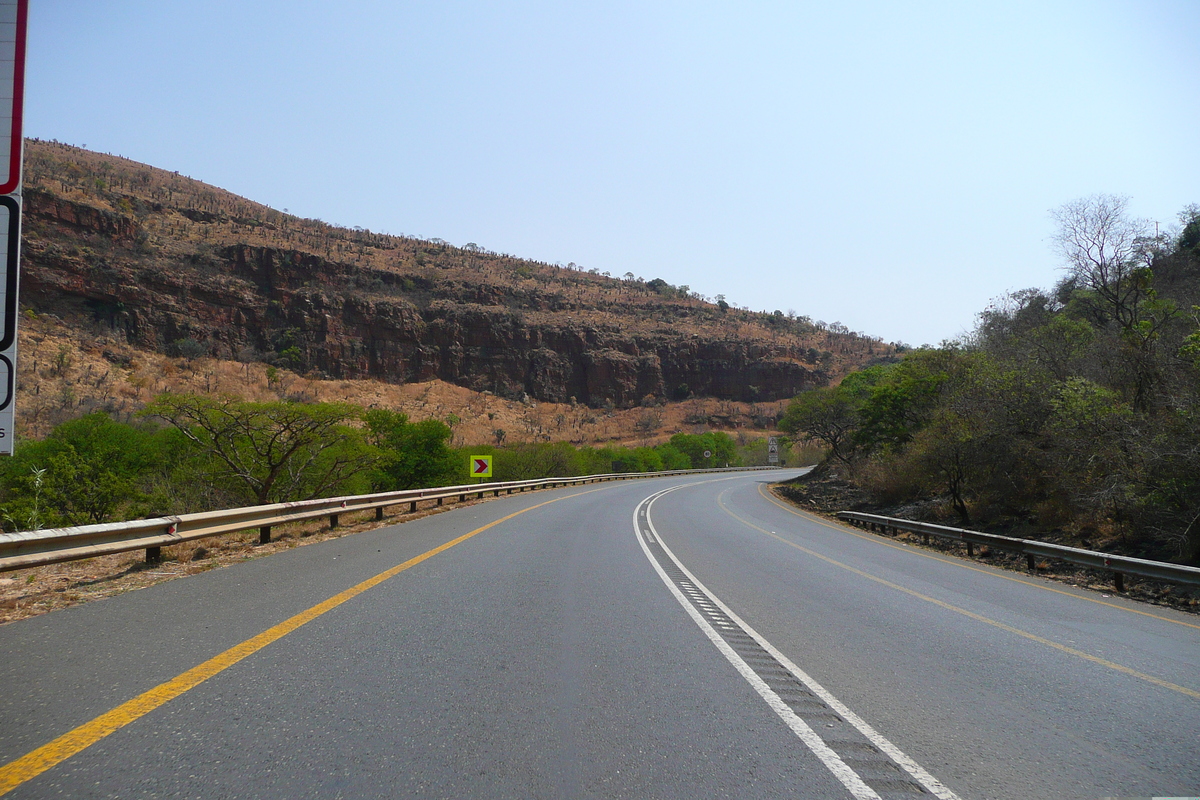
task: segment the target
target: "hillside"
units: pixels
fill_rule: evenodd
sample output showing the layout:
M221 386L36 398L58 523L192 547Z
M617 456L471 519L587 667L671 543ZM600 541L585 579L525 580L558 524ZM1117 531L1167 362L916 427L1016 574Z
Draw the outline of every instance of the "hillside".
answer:
M118 369L127 369L135 351L178 358L238 362L246 375L272 367L312 382L374 381L384 385L444 383L522 403L536 401L610 409L632 409L695 397L748 405L781 400L869 363L894 359L896 349L872 338L777 313L760 313L707 302L684 288L630 276L623 279L440 242L385 235L291 216L175 173L57 143L30 141L26 145L24 241L21 304L31 315L52 320L78 340L108 348Z

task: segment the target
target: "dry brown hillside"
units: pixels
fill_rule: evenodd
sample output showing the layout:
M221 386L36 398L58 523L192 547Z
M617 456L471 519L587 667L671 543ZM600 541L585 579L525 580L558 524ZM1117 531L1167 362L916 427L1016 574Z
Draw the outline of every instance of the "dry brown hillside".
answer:
M440 242L392 236L295 217L169 171L56 143L29 141L26 148L20 380L21 425L34 437L63 416L96 407L127 414L163 390L230 391L246 396L306 396L402 407L415 416L457 417L463 441L492 441L502 429L508 441L545 438L589 442L657 437L693 425L766 425L786 398L870 362L894 358L895 348L870 337L814 324L806 318L720 306L658 279L620 278Z

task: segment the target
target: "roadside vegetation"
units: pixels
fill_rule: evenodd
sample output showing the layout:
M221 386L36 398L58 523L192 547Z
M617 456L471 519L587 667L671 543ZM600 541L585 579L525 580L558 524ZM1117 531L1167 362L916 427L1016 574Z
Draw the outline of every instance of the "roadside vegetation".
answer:
M911 352L899 363L872 367L849 375L838 385L806 392L792 401L779 427L826 448L826 458L816 480L835 474L848 481L859 504L902 511L901 516L952 520L952 524L1005 529L1030 538L1065 538L1086 547L1196 564L1200 557L1200 206L1183 210L1178 230L1166 232L1128 216L1123 197L1097 196L1067 204L1054 213L1067 276L1050 291L1031 289L1014 293L980 314L977 329L965 339Z
M470 455L493 455L495 481L610 473L767 464L766 437L738 440L726 432L679 433L656 445L637 447L586 447L563 442L525 442L452 447L453 431L448 423L432 419L412 422L404 412L362 408L346 403L284 401L252 402L233 397L166 393L152 400L132 421L121 422L99 411L59 424L44 440L20 442L13 457L0 461L0 516L7 531L108 522L274 502L470 483L466 468Z

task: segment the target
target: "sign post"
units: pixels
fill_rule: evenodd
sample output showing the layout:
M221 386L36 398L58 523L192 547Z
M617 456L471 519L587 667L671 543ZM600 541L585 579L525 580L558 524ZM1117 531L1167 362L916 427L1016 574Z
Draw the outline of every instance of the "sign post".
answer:
M21 231L21 175L23 152L23 131L22 118L26 31L28 0L0 0L0 261L6 272L0 283L0 455L12 455L14 443L14 413L17 366L17 338L19 263Z

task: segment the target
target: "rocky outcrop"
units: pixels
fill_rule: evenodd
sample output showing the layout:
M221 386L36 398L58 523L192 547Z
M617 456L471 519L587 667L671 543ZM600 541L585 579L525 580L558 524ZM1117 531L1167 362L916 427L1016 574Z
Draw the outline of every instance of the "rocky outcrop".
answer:
M193 340L217 358L261 358L333 378L375 378L396 383L437 378L474 389L550 401L631 406L649 397L679 399L691 393L740 400L777 400L826 381L828 377L805 361L804 354L758 340L679 333L666 324L635 332L580 320L564 309L558 295L516 294L495 286L433 285L420 279L328 260L309 253L243 245L196 247L176 255L144 247L140 223L132 217L85 206L40 192L27 195L27 227L34 232L25 248L21 303L65 316L85 315L137 345L168 352L182 341Z
M42 191L30 189L23 193L23 212L26 216L48 221L87 234L97 234L118 242L129 243L137 241L143 232L140 225L131 217L60 198Z

